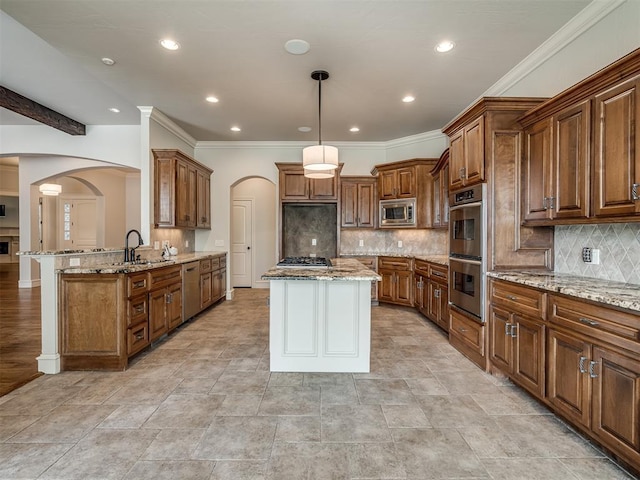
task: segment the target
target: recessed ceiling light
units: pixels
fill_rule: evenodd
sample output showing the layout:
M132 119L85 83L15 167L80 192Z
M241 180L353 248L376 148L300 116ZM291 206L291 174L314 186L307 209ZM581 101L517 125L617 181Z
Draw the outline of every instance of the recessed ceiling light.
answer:
M356 133L360 131L361 130L357 127L355 126L350 128L350 132Z
M115 113L120 113L120 110L118 108L112 107L108 109L110 112Z
M304 40L298 39L291 39L285 43L284 47L287 52L293 55L302 55L307 53L310 49L310 44Z
M306 132L310 132L312 130L311 127L306 126L302 126L298 128L298 131L306 133Z
M447 40L446 40L439 43L435 46L435 50L440 53L445 53L450 51L455 47L455 43L451 41Z
M240 132L241 130L241 128L237 126L232 126L230 129L231 131L236 132Z
M217 97L213 96L207 96L206 99L207 102L214 103L218 103L219 101L219 99Z
M403 97L402 101L405 103L410 103L414 101L415 99L416 98L410 95L406 95L408 96Z
M176 50L180 48L180 45L175 41L171 39L164 39L160 41L160 43L165 49L172 50Z
M103 57L101 60L104 65L110 66L114 65L116 62L112 59L108 57Z

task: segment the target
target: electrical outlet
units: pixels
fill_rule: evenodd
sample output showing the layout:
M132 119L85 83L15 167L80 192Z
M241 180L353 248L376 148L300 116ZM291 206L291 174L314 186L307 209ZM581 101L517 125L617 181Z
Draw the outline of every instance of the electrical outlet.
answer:
M317 239L313 238L311 241L311 245L314 246L318 245L317 244Z
M75 267L80 266L80 259L78 258L70 258L70 265L71 267Z
M310 255L309 256L313 258L316 257L316 253L310 253Z
M582 252L582 261L585 263L591 263L592 259L592 251L591 247L583 247Z
M188 248L189 246L189 240L187 240L189 239L185 240L185 248Z
M400 240L397 242L398 248L402 248L403 246L403 242L404 241Z
M590 247L583 247L582 252L582 259L584 263L591 264L600 264L600 249L594 249Z
M359 242L359 246L362 247L364 246L364 240L360 239Z
M159 250L160 246L160 242L158 241L154 241L154 247L153 245L154 250Z

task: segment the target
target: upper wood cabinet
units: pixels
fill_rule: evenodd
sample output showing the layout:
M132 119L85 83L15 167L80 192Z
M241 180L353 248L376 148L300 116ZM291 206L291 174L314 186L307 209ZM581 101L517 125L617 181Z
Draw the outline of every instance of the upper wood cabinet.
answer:
M449 181L450 169L449 162L450 158L449 149L446 149L431 172L433 181L432 194L432 226L435 228L444 228L448 227L449 219Z
M154 149L154 178L155 182L154 195L154 222L156 227L185 228L210 228L210 177L213 171L207 167L197 162L179 150L171 149Z
M450 181L449 188L453 190L483 182L485 178L484 145L484 116L482 115L470 122L450 137Z
M432 228L432 197L433 181L430 174L439 159L433 158L416 158L407 160L377 165L370 171L377 179L378 200L409 198L416 198L416 224L414 228ZM382 226L379 228L406 228L408 227Z
M339 194L339 188L340 172L342 168L342 163L336 171L334 177L327 179L310 179L304 176L304 170L301 163L276 163L279 173L279 178L280 200L286 202L306 201L323 202L337 202Z
M347 177L343 176L340 180L341 184L341 228L374 228L376 225L377 211L376 178L372 177Z
M638 144L640 134L640 48L533 109L519 120L525 130L525 144L522 173L522 220L525 224L534 225L636 221L640 208L640 152Z

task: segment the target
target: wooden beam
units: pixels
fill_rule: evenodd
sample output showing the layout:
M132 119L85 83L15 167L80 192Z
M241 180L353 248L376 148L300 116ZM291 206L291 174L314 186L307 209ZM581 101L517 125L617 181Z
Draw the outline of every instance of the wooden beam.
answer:
M0 107L4 107L17 113L72 135L85 135L85 125L78 122L11 90L0 85Z

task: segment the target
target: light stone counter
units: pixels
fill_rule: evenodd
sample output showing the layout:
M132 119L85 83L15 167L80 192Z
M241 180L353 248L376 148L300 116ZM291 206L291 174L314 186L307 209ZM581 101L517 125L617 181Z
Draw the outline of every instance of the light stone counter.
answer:
M345 281L378 281L382 278L373 271L366 267L356 259L348 258L336 258L331 259L332 267L308 268L302 268L292 267L280 268L276 266L264 273L261 278L264 280L313 280L336 281L340 280Z
M533 287L543 290L559 293L633 311L640 314L640 285L605 280L543 271L493 271L487 273L487 276Z

